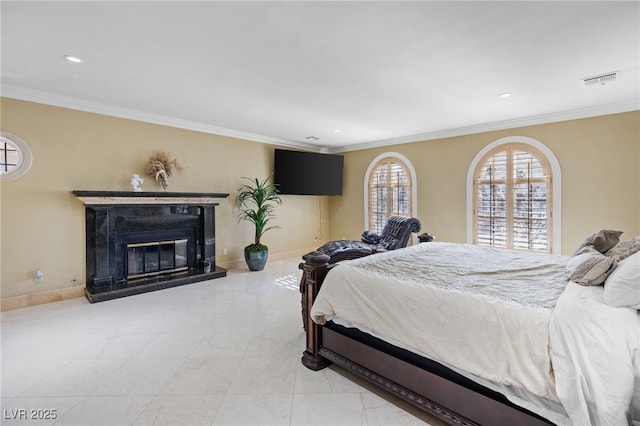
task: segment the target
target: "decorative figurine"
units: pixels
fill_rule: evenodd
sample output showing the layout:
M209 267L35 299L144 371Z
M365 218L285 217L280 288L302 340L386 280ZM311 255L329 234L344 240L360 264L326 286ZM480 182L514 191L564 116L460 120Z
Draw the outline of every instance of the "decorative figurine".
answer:
M175 171L181 170L181 167L178 165L177 160L171 158L168 152L156 152L149 158L145 168L145 174L151 177L162 186L163 190L166 191L169 181Z
M154 160L153 165L155 169L155 178L161 185L165 191L168 185L169 174L167 172L163 163L159 161L155 161Z
M131 182L132 187L134 192L142 192L143 190L138 186L144 183L144 180L137 174L133 174L133 176Z

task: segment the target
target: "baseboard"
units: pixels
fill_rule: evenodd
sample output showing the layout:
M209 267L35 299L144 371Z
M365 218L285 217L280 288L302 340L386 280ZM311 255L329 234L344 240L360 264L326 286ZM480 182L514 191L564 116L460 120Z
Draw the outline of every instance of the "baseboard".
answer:
M84 296L84 286L77 286L73 287L36 292L23 295L4 297L0 299L0 311L6 311L18 309L26 307L61 301Z
M302 256L310 252L316 250L315 246L314 248L300 249L291 251L275 253L269 253L269 261L273 261L284 260L294 258L299 258L302 263ZM226 269L231 270L249 270L243 257L242 259L237 259L225 262L223 261L216 261L216 264Z
M7 311L12 310L70 299L78 297L84 297L85 286L75 286L73 287L36 292L23 295L4 297L0 299L0 311ZM298 257L302 263L302 256L307 253L316 249L310 248L277 253L269 253L269 260L274 261L283 260ZM248 270L244 259L239 259L228 262L221 262L219 266L229 270L240 270L244 269Z

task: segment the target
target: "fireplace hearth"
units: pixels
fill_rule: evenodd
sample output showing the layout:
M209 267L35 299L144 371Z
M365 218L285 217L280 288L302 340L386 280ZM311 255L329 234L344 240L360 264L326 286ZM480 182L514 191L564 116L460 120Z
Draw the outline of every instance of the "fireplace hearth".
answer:
M86 235L86 297L92 303L226 276L226 270L217 266L215 260L215 206L229 194L207 193L195 193L88 191L72 191L85 205Z

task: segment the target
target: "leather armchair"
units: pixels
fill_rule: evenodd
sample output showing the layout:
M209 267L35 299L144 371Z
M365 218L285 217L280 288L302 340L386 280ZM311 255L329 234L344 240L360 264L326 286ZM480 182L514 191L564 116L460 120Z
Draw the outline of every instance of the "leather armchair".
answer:
M330 257L329 263L335 263L344 260L354 259L372 254L406 247L411 233L416 233L420 231L421 227L420 221L416 218L404 216L390 216L380 236L366 232L363 233L363 240L359 241L351 240L340 240L328 242L316 250Z

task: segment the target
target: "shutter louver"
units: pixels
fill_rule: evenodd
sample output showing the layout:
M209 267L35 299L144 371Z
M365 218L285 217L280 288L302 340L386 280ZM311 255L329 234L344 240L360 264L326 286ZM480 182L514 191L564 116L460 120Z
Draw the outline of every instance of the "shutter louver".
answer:
M411 209L411 181L409 175L405 166L395 158L384 158L375 165L374 172L370 175L369 186L369 230L379 234L382 233L388 217L392 215L410 215Z
M541 154L537 155L527 148L514 144L502 147L490 154L476 175L476 197L475 208L476 244L535 251L549 252L549 197L550 179L547 166L540 161Z

